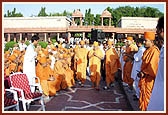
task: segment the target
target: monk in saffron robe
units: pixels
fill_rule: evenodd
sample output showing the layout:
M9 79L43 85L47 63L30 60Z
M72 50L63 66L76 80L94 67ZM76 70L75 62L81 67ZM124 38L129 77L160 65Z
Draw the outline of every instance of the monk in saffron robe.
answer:
M118 55L116 51L112 46L113 46L113 41L108 41L108 46L110 48L106 51L105 56L105 60L106 74L106 85L108 85L104 87L105 90L110 88L110 82L112 87L113 85L114 87L114 81L115 73L119 70L117 69L121 69L121 66Z
M52 69L48 66L47 65L47 60L45 56L44 56L40 58L39 61L39 62L36 67L36 76L38 76L40 80L40 82L43 92L43 93L47 98L49 96L49 92L48 81L53 80L54 80L53 73L51 70ZM52 80L51 78L52 76Z
M73 72L70 68L71 58L65 53L63 56L64 59L63 64L64 70L65 78L68 88L69 88L73 87L75 83L73 75Z
M64 68L63 64L64 66L63 59L63 55L61 52L59 55L59 58L56 60L54 68L54 75L56 75L56 82L57 80L56 86L56 90L59 91L61 89L66 89L68 87L65 79L65 72Z
M16 72L17 66L16 62L17 63L16 57L13 53L8 59L9 59L9 73L14 72Z
M79 45L77 46L73 49L74 51L73 57L74 67L75 76L76 76L77 70L77 60L75 59L75 55L79 49Z
M88 50L85 48L84 47L85 42L83 41L84 40L80 41L81 46L82 47L77 50L74 58L77 64L77 69L76 76L77 80L80 80L79 84L81 81L81 86L83 87L86 80L86 75L87 61Z
M23 68L24 56L22 56L21 58L20 56L19 64L17 70L17 72L23 72Z
M133 78L132 80L131 75L133 64L132 63L134 54L138 51L138 47L136 47L133 43L133 37L127 37L128 42L128 46L126 47L126 51L127 52L123 53L123 59L125 62L123 69L123 81L128 84L129 87L132 91L133 87Z
M56 79L56 75L54 75L54 70L51 69L51 61L48 57L47 62L48 72L53 76L51 77L47 80L49 92L49 96L53 96L56 95L56 90L57 92L56 87L57 80Z
M139 109L142 111L146 111L151 95L154 83L157 72L157 71L159 60L160 51L159 51L158 47L155 46L153 40L155 40L155 32L145 32L144 35L145 41L145 45L146 49L144 53L143 53L141 69L141 72L137 73L138 77L140 77L139 86L140 90L139 103Z
M91 78L92 86L94 89L96 86L96 90L100 91L99 90L99 85L101 78L101 71L100 73L101 65L101 59L103 58L103 54L99 47L98 42L94 42L93 47L93 49L89 51L88 58L89 56L89 65L91 73L90 78Z

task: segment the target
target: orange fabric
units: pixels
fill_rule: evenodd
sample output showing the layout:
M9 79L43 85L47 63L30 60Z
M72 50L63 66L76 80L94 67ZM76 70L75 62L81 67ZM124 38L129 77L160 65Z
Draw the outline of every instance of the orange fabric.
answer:
M119 70L117 69L122 67L121 66L118 55L114 48L109 48L111 49L107 50L105 56L106 56L105 59L106 75L106 82L108 87L111 82L113 83L114 81L114 77L115 73Z
M48 80L49 76L52 75L52 72L51 72L49 67L48 66L44 67L39 63L38 63L36 67L36 76L39 77L40 80Z
M85 43L85 41L81 40L80 43L82 45L86 44Z
M41 55L44 53L41 51L39 51L38 54Z
M15 54L15 57L18 57L18 54L17 53L13 53L14 56Z
M103 58L103 54L101 50L99 49L98 48L95 52L92 48L92 50L90 50L88 56L92 58L89 59L89 65L91 73L90 78L91 78L91 82L94 83L96 83L96 86L99 87L99 85L101 78L101 71L100 73L101 65L101 59L99 59L102 58ZM93 55L92 57L93 53L97 53L95 54L98 55L98 56L101 58L98 58L99 57L94 56Z
M10 54L10 51L5 51L5 55L6 55Z
M76 52L74 59L76 60L77 58L78 60L81 59L82 63L80 64L75 65L77 66L77 71L76 75L77 79L81 81L83 84L85 82L86 78L86 74L87 62L87 58L88 50L85 48L79 48Z
M146 75L146 77L140 79L139 84L140 90L139 105L139 109L146 112L147 108L151 95L154 83L157 72L158 65L159 61L159 57L160 53L159 49L155 46L154 46L150 48L145 51L143 55L142 60L141 71L145 73Z
M13 49L13 53L17 53L18 50L17 49Z
M93 44L93 46L98 46L98 42L95 41Z
M68 56L65 52L63 55L63 58L67 58Z
M47 81L48 85L49 95L51 96L55 95L57 90L56 87L57 82L56 77L54 74L54 71L50 68L49 64L47 67L49 68L49 72L54 78L55 76L55 80L53 81Z
M46 57L40 57L39 62L43 64L43 63L47 63L47 61Z
M53 49L55 52L57 50L55 46Z
M39 62L36 67L36 76L39 77L41 86L44 94L47 96L51 94L48 93L53 90L56 90L51 87L49 87L48 82L49 77L52 76L53 76L53 72L50 67L49 65L45 67L41 66Z
M45 49L43 52L46 56L50 53Z
M112 45L113 43L113 41L108 41L108 45Z
M12 71L15 71L17 65L15 63L11 63L9 66L9 70L11 74Z
M74 78L74 73L73 72L69 67L71 63L71 62L70 58L66 58L68 59L62 61L64 68L63 67L63 72L65 76L65 80L68 87L72 87L75 83Z
M58 44L58 48L62 48L62 45L60 44Z
M132 86L134 81L131 77L131 74L133 65L131 61L127 61L129 62L125 62L123 69L123 81L129 85L130 86Z
M144 38L147 39L151 40L155 40L155 32L144 32Z
M9 58L9 60L13 61L16 60L16 56L15 55L11 55Z
M63 89L67 88L67 84L65 78L65 69L63 68L64 62L63 64L62 59L60 62L60 60L56 62L54 68L54 75L57 75L61 78L58 78L62 81L56 80L58 81L57 90Z
M74 74L72 70L68 68L65 72L65 79L68 87L70 87L74 86L75 82L74 78Z
M82 63L82 60L80 58L77 62L77 66L78 65Z
M23 72L23 65L19 65L18 68L17 72Z
M23 64L24 60L24 56L23 55L20 59L20 60Z
M127 37L127 41L128 40L132 41L133 39L133 37Z
M10 69L8 68L4 70L6 71L5 72L6 76L10 76Z
M130 86L134 85L133 84L133 79L131 78L131 74L133 65L131 60L130 60L128 56L123 56L123 59L125 62L123 69L123 81L129 85ZM131 46L126 47L126 54L131 55L132 52L134 51L138 51L138 48L133 44L129 45Z

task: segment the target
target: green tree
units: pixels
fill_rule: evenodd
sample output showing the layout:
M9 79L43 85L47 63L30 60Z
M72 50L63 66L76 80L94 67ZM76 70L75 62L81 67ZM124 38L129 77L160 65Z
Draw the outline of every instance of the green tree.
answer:
M63 13L57 13L59 12L54 13L50 13L48 16L64 16L71 17L72 15L72 13L65 10L64 9Z
M19 13L16 13L16 8L14 8L13 11L9 12L11 11L7 10L7 14L4 14L4 17L23 17L23 14Z
M159 17L163 15L159 10L155 8L148 7L145 9L144 16L145 17Z
M41 9L38 15L39 17L42 16L48 16L48 14L46 12L46 8L45 7L41 7Z
M126 7L119 7L115 9L108 7L107 6L107 10L112 14L112 26L113 24L116 28L118 25L118 23L121 17L160 17L164 15L164 14L157 9L156 8L148 7L139 7L141 8L136 7L136 8L128 6L124 6ZM105 20L104 23L107 23Z
M94 19L94 25L98 26L101 25L101 16L100 18L101 15L100 14L96 14L96 17Z
M80 19L79 18L75 18L75 24L80 25Z
M94 14L91 14L91 9L89 7L88 11L87 9L85 13L84 24L87 25L94 25L95 22L94 18Z

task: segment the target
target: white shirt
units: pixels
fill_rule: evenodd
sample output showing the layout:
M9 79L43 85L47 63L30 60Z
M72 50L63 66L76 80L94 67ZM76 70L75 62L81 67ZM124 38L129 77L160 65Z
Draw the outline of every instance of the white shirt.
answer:
M27 48L25 53L23 65L23 74L24 72L27 76L29 81L29 84L33 84L34 82L32 78L35 77L36 77L35 64L35 58L37 55L37 53L33 50L35 49L32 43L27 47Z
M20 51L22 51L28 46L26 44L22 43L19 44Z
M135 80L136 77L138 72L136 70L140 71L142 62L142 58L143 54L146 49L143 45L142 47L139 48L138 52L134 54L134 61L132 70L131 77L132 78Z
M53 71L54 69L55 61L55 57L53 56L51 56L51 65L50 66Z
M157 73L155 80L155 81L151 95L147 109L149 111L164 111L164 93L167 93L165 92L164 91L164 47L163 45L160 52L159 63Z
M125 63L125 61L123 61L123 53L126 51L122 49L121 50L120 60L122 68L123 71L123 67ZM125 46L124 45L124 47L125 47Z

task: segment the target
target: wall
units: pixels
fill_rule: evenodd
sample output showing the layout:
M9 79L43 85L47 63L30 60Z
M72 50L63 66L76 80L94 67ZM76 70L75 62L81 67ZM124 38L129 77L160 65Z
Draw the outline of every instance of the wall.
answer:
M148 29L152 29L156 28L157 23L158 19L159 18L154 18L140 17L122 17L119 23L119 26L122 28L133 28Z
M12 17L4 18L4 28L57 28L55 27L60 28L58 27L63 28L64 28L68 26L69 26L70 22L66 20L68 18L64 16L61 16L57 17L16 17L16 18L14 17L10 18Z

